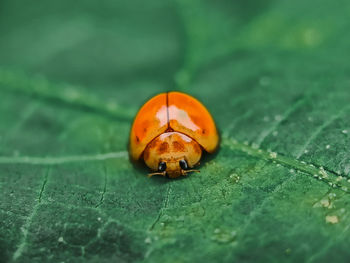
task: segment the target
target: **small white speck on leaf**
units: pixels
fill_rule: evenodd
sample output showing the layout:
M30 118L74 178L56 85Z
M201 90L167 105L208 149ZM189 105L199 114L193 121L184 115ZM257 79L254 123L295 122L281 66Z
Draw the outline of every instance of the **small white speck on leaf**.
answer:
M322 199L320 202L320 204L324 207L329 207L330 205L330 201L327 199Z
M259 148L259 145L255 143L252 143L252 148L257 149Z
M334 193L329 193L329 195L327 195L331 198L335 198L336 196L336 194Z
M152 243L152 241L150 237L148 237L143 241L147 244L148 244Z
M270 155L271 158L277 158L277 153L275 152L271 152Z
M328 174L324 171L321 171L320 174L321 174L323 179L324 179L328 178Z
M236 183L240 180L240 179L239 175L238 175L234 173L229 176L232 181Z
M277 115L274 117L276 121L281 121L282 120L282 116L281 115Z
M322 175L322 178L328 178L328 174L327 173L322 166L319 168L319 174Z
M348 130L342 130L343 135L344 134L347 134L348 132Z
M215 241L219 243L227 243L231 242L235 239L236 235L236 231L230 231L222 230L218 228L216 228L212 237L212 240Z
M336 179L336 181L340 181L344 179L342 176L338 176Z
M337 216L335 215L327 215L325 219L327 223L335 224L339 222L339 220Z
M63 237L59 237L58 240L58 242L63 243L64 241Z
M330 145L326 145L326 149L330 149L331 146Z

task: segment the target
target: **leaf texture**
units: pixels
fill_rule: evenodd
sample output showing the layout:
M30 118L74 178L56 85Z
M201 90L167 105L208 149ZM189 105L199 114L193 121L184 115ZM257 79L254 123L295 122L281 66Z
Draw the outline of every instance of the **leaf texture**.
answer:
M104 1L100 2L86 1L51 3L41 0L24 8L21 1L2 1L0 15L0 204L0 257L3 262L330 262L347 262L350 255L348 248L349 241L350 163L349 159L350 133L349 52L350 38L348 33L350 4L346 1L289 1L257 0L241 2L223 1ZM195 96L206 105L216 121L221 133L221 145L217 154L205 157L200 168L201 172L176 181L158 177L147 179L147 168L135 166L128 161L127 142L133 117L144 102L155 94L170 90L179 90Z

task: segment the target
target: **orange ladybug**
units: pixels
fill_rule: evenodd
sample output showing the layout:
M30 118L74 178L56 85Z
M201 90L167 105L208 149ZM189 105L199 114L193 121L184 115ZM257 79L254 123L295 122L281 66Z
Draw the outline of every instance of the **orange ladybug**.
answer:
M213 153L218 147L219 138L215 123L212 117L206 108L196 99L186 94L179 92L168 92L159 94L152 98L142 106L135 118L131 130L129 147L131 159L136 161L142 158L148 167L154 171L149 176L158 174L163 176L167 175L171 178L175 178L197 170L191 169L199 163L203 150L209 153Z

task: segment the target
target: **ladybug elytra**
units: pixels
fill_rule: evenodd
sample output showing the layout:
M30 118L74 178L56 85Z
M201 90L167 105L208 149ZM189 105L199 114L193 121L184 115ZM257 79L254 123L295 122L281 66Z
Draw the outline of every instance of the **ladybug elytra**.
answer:
M152 98L143 105L135 117L131 130L129 147L131 159L138 160L142 158L148 167L154 171L150 176L157 174L163 175L167 175L171 178L175 178L193 171L199 171L193 169L199 162L201 158L203 150L209 153L213 153L218 146L219 138L215 123L212 117L206 108L196 99L186 94L179 92L169 92L157 95Z

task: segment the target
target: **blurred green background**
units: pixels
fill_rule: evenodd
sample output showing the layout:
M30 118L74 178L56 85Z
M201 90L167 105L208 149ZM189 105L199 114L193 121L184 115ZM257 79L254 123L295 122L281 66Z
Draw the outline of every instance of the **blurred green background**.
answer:
M260 0L238 1L157 1L39 1L0 0L0 262L330 262L349 262L349 242L350 164L348 151L350 144L350 66L349 1L314 1ZM217 123L222 139L219 153L202 161L201 172L176 181L157 177L148 180L146 167L136 168L128 160L127 147L130 125L139 107L158 92L178 90L194 95L207 106Z

